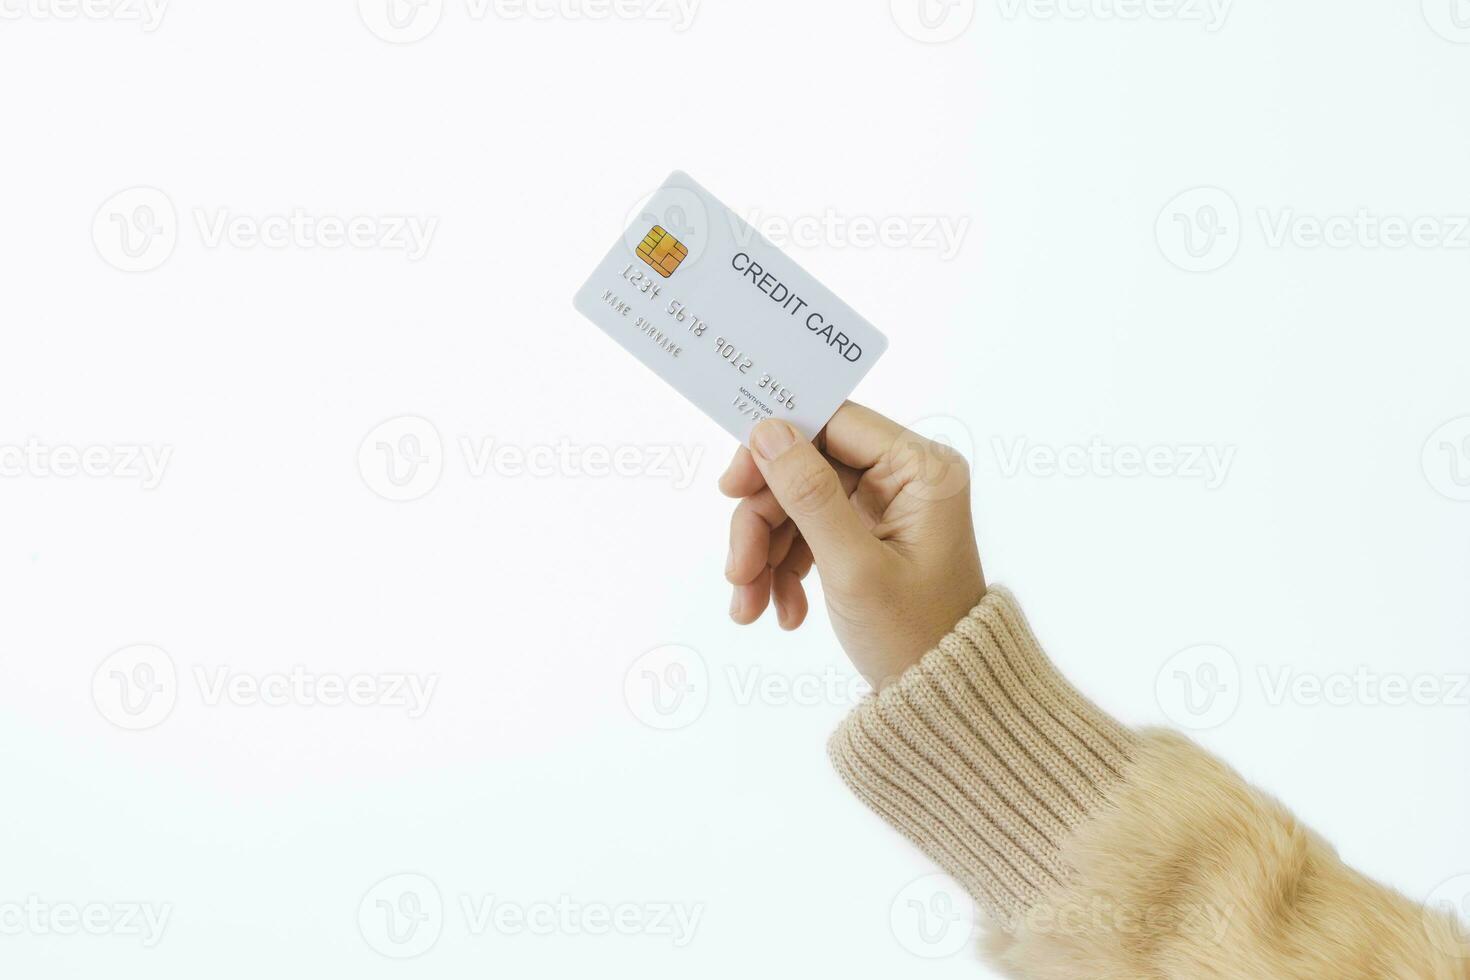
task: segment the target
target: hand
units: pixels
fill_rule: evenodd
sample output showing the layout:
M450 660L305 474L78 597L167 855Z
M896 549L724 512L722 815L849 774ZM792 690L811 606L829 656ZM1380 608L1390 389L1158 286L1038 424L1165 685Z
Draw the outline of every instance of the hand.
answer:
M869 409L849 402L842 406L813 445L782 420L765 420L753 430L750 449L740 448L720 482L722 493L742 500L733 513L726 577L735 587L730 616L743 625L757 621L773 599L780 627L791 631L802 624L809 608L802 580L816 562L829 614L839 641L858 670L878 690L896 678L946 635L986 593L971 517L968 462L958 453L909 431Z

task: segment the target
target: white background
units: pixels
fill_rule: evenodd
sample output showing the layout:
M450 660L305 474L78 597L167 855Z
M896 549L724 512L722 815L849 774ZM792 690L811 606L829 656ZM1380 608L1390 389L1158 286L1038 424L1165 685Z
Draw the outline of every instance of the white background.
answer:
M799 634L730 625L722 571L728 506L713 489L731 441L570 309L570 298L644 194L682 167L776 240L792 221L807 232L787 250L888 334L893 345L856 397L962 444L974 459L977 518L988 576L1015 589L1055 658L1086 692L1130 724L1205 723L1199 737L1333 840L1352 864L1420 899L1469 868L1466 673L1470 671L1470 334L1466 308L1470 49L1447 0L1377 4L1236 2L1211 24L1165 2L1130 20L1109 6L937 3L928 35L905 3L704 0L685 29L646 2L625 16L474 14L455 0L417 43L395 43L374 4L173 0L155 30L112 14L63 20L42 0L0 0L0 216L0 612L0 907L149 903L171 915L155 946L121 926L94 937L0 916L0 972L16 977L508 976L987 976L927 880L932 864L846 793L827 766L823 743L849 698L810 683L852 676L819 611ZM298 668L317 677L433 675L428 708L209 700L197 675L262 677ZM315 218L434 219L428 251L211 241L218 217L258 222L298 210ZM654 928L632 935L481 929L461 909L490 897L498 905L700 909L691 943ZM121 728L115 676L142 643L167 652L178 680L168 715L140 732ZM638 473L597 477L559 459L539 476L465 459L461 440L519 453L625 451ZM17 464L24 448L170 452L157 487L132 474L71 475L65 461ZM427 424L428 493L397 503L372 430L407 415L386 442ZM1344 697L1276 696L1277 681L1360 672L1440 691L1396 705L1355 684ZM406 947L381 934L379 898L422 886L425 875L444 904ZM1309 225L1363 210L1373 220L1431 218L1419 243L1390 247L1369 231L1313 245ZM648 700L641 654L672 643L696 690L673 717ZM1126 477L1095 463L1055 473L1044 454L1095 443L1107 451L1163 447L1157 474ZM127 273L118 218L165 231L135 260L157 268ZM1196 447L1230 454L1223 480L1210 482L1184 462ZM923 231L938 218L967 229L952 255ZM699 460L690 482L657 465L666 448ZM888 243L872 244L860 224L888 220Z

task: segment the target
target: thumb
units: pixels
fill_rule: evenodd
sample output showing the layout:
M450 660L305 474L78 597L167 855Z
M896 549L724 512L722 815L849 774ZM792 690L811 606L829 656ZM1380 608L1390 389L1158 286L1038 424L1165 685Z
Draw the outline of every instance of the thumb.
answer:
M867 558L878 544L864 526L843 490L838 474L812 443L802 438L792 426L781 420L769 419L756 426L751 435L752 454L770 489L810 546L819 567L829 574Z

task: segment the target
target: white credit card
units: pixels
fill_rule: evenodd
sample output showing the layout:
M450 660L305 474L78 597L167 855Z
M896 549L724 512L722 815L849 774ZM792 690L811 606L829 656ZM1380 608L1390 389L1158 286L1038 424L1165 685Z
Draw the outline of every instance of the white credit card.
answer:
M574 298L576 308L744 444L755 424L769 417L785 419L807 438L814 438L887 348L885 336L687 175L676 171L636 214L634 221Z

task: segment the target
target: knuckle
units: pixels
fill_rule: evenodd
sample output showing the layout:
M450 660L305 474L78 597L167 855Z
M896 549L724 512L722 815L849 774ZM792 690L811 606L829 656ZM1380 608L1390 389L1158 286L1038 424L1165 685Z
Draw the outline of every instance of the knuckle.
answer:
M928 440L913 431L904 428L895 438L888 452L889 457L895 464L901 464L916 456L923 455L924 447Z
M962 470L968 471L970 464L968 458L948 443L926 440L930 454L935 460Z
M969 462L965 456L949 444L927 439L923 439L924 451L929 461L934 464L968 470Z
M839 488L835 473L824 467L805 467L791 474L786 487L787 507L799 514L810 514L818 512L830 502Z
M965 456L950 446L940 443L931 443L932 448L931 457L933 470L939 482L947 483L952 482L956 485L968 485L971 477L971 463Z
M917 484L927 487L942 487L951 493L969 487L972 465L964 455L946 443L935 441L907 430L897 441L891 457L892 470L907 484Z

